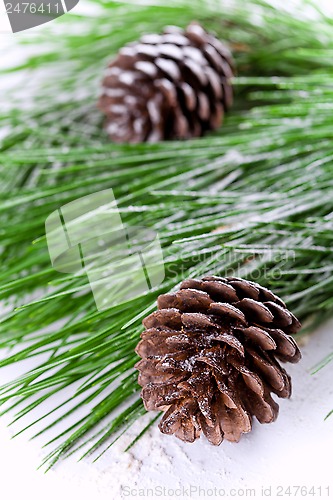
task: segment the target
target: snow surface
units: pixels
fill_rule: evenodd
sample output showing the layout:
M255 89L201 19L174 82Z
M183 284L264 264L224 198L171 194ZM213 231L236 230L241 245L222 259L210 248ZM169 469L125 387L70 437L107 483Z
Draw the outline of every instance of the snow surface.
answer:
M213 447L206 440L201 439L192 444L185 444L171 436L162 435L156 425L135 444L129 452L123 451L145 422L138 423L95 463L88 458L78 463L76 455L61 463L45 475L42 470L36 471L43 457L41 446L47 439L47 435L35 441L28 441L29 433L9 439L19 427L6 428L9 417L3 417L0 421L0 466L1 476L0 491L6 492L6 498L15 499L23 498L28 490L37 499L76 498L100 500L110 500L118 498L133 498L145 494L145 498L203 498L212 497L233 496L235 490L240 497L262 498L262 488L271 489L273 499L279 491L277 487L303 486L303 492L311 491L311 487L322 488L322 494L304 496L310 498L328 498L326 488L330 486L330 495L333 495L332 461L331 456L333 445L333 418L323 419L333 407L333 388L332 384L333 364L328 365L315 375L311 375L311 368L333 349L333 320L307 338L307 343L302 347L303 359L298 365L287 365L293 380L293 395L291 400L280 400L280 415L275 423L267 425L254 424L253 432L243 436L239 443L223 443L218 447ZM17 374L12 366L6 373L6 379Z

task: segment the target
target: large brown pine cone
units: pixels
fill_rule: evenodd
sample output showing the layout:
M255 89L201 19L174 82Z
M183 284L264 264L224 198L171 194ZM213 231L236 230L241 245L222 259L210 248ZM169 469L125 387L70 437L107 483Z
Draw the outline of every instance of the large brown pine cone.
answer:
M143 387L142 396L146 410L165 410L164 415L159 425L160 430L167 434L174 434L183 441L192 442L199 437L201 430L212 444L219 445L224 438L230 441L238 441L241 434L251 431L252 415L262 424L274 421L278 413L278 406L271 396L271 392L282 398L291 397L291 379L277 360L294 363L300 360L301 354L294 340L290 335L298 331L301 325L294 315L287 310L285 303L269 290L255 283L237 278L223 278L210 276L202 279L187 279L181 285L179 291L159 296L158 310L147 317L143 322L146 329L142 334L136 351L142 359L136 364L139 373L139 384Z
M231 106L233 96L230 80L233 75L233 65L230 51L216 38L207 32L198 24L192 23L185 30L175 27L167 27L161 35L153 34L144 36L138 41L130 44L121 49L109 66L104 79L102 93L99 102L99 107L106 115L106 131L115 142L155 142L167 139L185 139L202 135L207 130L215 129L220 126L225 111Z

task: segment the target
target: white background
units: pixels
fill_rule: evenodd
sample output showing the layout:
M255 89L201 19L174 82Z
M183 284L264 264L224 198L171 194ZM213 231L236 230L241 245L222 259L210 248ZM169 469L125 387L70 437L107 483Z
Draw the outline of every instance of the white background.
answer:
M170 436L161 435L156 426L150 431L127 453L122 452L135 434L136 426L95 464L88 459L78 463L75 457L63 462L45 475L42 470L36 471L43 457L41 446L48 436L38 441L28 441L29 432L11 440L16 429L6 427L11 417L0 418L0 498L15 500L29 496L39 499L73 498L114 499L119 497L134 498L143 493L150 498L157 497L161 490L146 490L155 487L174 488L161 498L185 498L192 486L192 498L210 498L215 487L226 495L261 499L263 486L269 498L277 498L278 487L299 486L322 488L321 497L317 488L315 496L305 494L307 489L300 490L298 498L327 498L326 486L330 486L330 496L333 496L333 416L325 421L324 417L333 407L333 362L315 375L311 375L311 368L333 349L332 321L311 335L302 348L303 358L300 364L287 366L293 380L293 396L289 401L280 400L280 416L274 424L266 425L255 424L252 432L244 436L238 444L224 443L219 447L212 447L203 438L191 445L187 445ZM8 27L0 0L0 47L15 42L17 35L1 35ZM5 378L15 377L16 366L6 371ZM290 496L283 494L283 498L294 498L292 487ZM200 493L194 493L194 488L202 487ZM0 384L4 381L0 371ZM246 488L254 488L256 493L252 492ZM332 6L332 1L328 0L327 5ZM185 488L184 492L175 488ZM21 56L19 49L17 56Z
M290 486L323 487L322 496L309 496L305 498L327 498L326 487L330 486L331 497L333 493L332 462L333 436L333 417L325 421L324 417L333 407L333 389L332 382L333 364L329 365L315 375L311 375L311 369L329 352L333 351L333 320L309 336L302 347L303 359L298 365L287 365L293 380L293 397L289 400L279 400L280 414L276 422L268 425L255 424L252 432L243 436L239 443L224 443L219 447L214 447L202 438L190 446L170 436L162 435L156 426L139 440L130 452L124 453L124 449L132 440L142 423L138 424L95 464L88 459L78 463L76 457L70 458L45 475L41 470L37 471L43 457L41 445L46 442L47 435L37 441L28 441L29 432L10 440L11 435L19 428L6 427L10 417L0 419L0 492L6 492L6 498L15 499L23 498L28 491L37 499L52 498L113 499L119 498L120 494L125 498L129 487L132 491L131 499L139 495L141 489L158 487L175 488L202 487L201 497L193 494L191 498L204 498L203 490L208 493L215 487L232 495L233 489L239 491L239 496L251 497L248 488L255 489L256 497L252 493L252 498L261 498L261 487L272 488L272 498L276 496L278 485L286 488ZM16 375L15 368L11 367L5 374L7 379ZM171 492L162 498L176 497Z

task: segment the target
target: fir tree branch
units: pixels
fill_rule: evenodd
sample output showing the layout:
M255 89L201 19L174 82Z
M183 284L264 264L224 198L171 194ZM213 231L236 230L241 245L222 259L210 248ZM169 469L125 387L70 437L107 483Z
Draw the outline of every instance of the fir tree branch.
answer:
M155 6L96 2L101 9L95 19L68 15L53 24L67 32L43 54L28 58L26 63L9 71L16 74L29 74L34 98L30 107L24 109L18 93L9 110L0 113L0 122L5 131L1 141L0 186L1 268L0 300L18 307L2 317L0 347L14 350L0 364L6 366L28 358L36 359L36 367L0 388L0 404L16 412L15 421L41 406L43 414L28 425L39 428L45 418L47 422L36 435L61 424L61 430L49 444L57 446L44 460L50 466L60 458L82 448L91 452L109 445L124 428L144 413L133 368L138 357L133 352L140 336L142 318L154 309L157 295L173 288L186 277L235 272L269 286L281 295L296 314L311 328L333 314L332 248L333 178L331 117L333 104L331 20L319 13L317 19L297 18L260 0L232 4L185 1ZM235 79L236 105L221 130L200 140L131 146L110 144L101 129L101 119L95 108L99 80L108 59L121 45L145 32L157 31L165 24L185 25L195 18L230 43L235 55L239 76ZM51 266L44 235L44 223L50 213L66 203L108 187L113 188L124 222L129 225L145 225L156 230L160 236L165 256L166 279L159 287L104 311L97 311L85 276L59 275ZM73 423L66 423L66 418L80 410L82 416ZM44 44L50 33L46 30L33 43ZM62 390L62 403L54 403L52 397ZM80 31L70 29L80 22Z

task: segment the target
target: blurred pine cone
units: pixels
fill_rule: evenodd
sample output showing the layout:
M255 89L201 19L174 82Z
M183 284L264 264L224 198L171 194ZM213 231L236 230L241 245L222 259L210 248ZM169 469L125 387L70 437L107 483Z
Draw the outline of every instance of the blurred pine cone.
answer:
M210 276L202 279L187 279L182 283L179 291L159 296L158 310L147 317L143 322L146 329L142 334L136 351L142 359L136 364L139 373L139 384L143 387L142 396L146 410L161 410L166 411L158 427L163 433L174 434L183 441L192 442L199 437L201 430L212 444L219 445L224 438L230 441L238 441L241 434L251 431L252 415L262 424L274 421L278 413L278 406L271 396L271 392L282 398L290 398L291 390L290 378L277 360L294 363L300 360L301 354L293 338L289 335L298 331L301 325L294 315L288 311L284 302L267 289L255 283L237 278L223 278Z
M233 75L233 65L230 52L217 38L207 32L198 24L192 23L185 30L175 27L166 27L162 35L152 34L143 36L140 41L129 44L121 49L109 66L104 79L102 93L99 102L99 107L106 116L106 131L115 142L124 143L155 142L168 139L185 139L203 135L205 131L215 129L221 125L224 113L232 104L233 95L230 80Z

